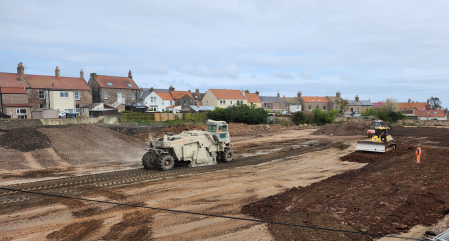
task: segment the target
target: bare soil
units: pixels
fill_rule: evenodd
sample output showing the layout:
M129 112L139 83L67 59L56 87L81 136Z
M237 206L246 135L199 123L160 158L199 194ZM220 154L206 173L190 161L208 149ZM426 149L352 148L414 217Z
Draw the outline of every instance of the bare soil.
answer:
M429 226L436 223L449 213L449 180L446 175L449 171L447 149L438 146L448 146L449 136L448 129L394 127L392 132L398 142L398 148L394 151L384 154L378 153L354 152L341 158L342 161L369 163L360 169L343 173L318 182L306 187L295 187L285 192L248 205L241 209L243 213L266 220L372 233L379 234L387 234L405 232L414 226L419 225ZM353 234L340 234L333 232L320 232L310 229L301 229L269 224L269 229L274 237L278 240L371 240L375 237ZM415 144L420 144L423 151L420 164L415 163Z
M13 149L18 150L24 152L32 151L38 149L42 149L50 147L51 140L44 134L40 132L34 127L28 127L24 128L12 129L8 131L2 131L7 133L1 134L0 143L0 147L8 149Z
M366 134L367 130L372 129L373 127L373 122L371 121L361 121L359 122L347 122L340 124L327 124L323 126L320 127L317 131L312 134L317 135L323 135L344 136L349 136L362 135Z

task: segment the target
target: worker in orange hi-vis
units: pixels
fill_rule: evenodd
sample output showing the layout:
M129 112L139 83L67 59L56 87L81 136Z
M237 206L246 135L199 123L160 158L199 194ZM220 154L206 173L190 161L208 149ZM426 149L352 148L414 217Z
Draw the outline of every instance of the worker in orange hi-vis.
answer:
M419 145L417 145L416 153L417 159L416 163L420 163L420 156L422 152L421 151L421 147L420 149Z

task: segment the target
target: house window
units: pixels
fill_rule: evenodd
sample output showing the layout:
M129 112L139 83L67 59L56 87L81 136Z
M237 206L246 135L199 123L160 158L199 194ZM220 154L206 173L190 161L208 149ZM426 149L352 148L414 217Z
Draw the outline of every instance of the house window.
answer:
M133 92L132 95L131 99L134 100L135 100L135 94Z
M76 104L76 113L80 113L80 105L78 104Z
M335 106L335 110L338 110L338 106Z
M297 104L296 109L299 110L299 105L298 106Z
M125 93L122 93L122 98L125 99Z
M437 114L437 111L435 111L434 114Z
M27 113L27 109L16 109L16 114L19 115L26 115Z
M45 104L41 104L40 103L39 108L44 109L45 109Z
M108 87L109 86L113 86L113 84L109 82L107 82Z
M44 90L39 90L39 99L45 99Z
M187 101L184 101L184 105L188 104L187 103Z
M310 105L308 109L311 110L311 106Z
M108 92L104 92L104 99L108 99Z
M286 105L285 110L288 110L288 106L287 107Z
M226 104L226 102L227 101L223 100L223 104Z
M195 102L195 105L198 106L198 102Z
M65 112L68 113L73 113L73 109L65 109Z
M170 101L170 105L172 105L172 101Z
M68 98L68 92L60 92L60 97L63 98Z
M232 99L230 102L230 105L234 104L233 103Z
M80 100L80 92L78 91L73 92L75 93L75 100Z
M326 110L326 106L325 107L324 105L323 110Z
M208 104L208 100L207 99L206 104Z
M162 100L162 105L164 105L164 100Z
M223 100L220 100L220 104L223 104Z
M131 88L133 87L133 85L128 83L127 86Z
M156 97L150 97L150 102L156 102Z
M264 108L267 108L267 103L264 103Z

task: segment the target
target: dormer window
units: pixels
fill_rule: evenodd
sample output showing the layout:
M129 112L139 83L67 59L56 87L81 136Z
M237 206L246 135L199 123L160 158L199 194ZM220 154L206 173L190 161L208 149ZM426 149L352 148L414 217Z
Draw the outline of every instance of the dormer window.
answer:
M133 85L128 83L127 86L131 88L133 87Z
M109 86L113 86L113 84L109 82L107 82L108 87Z
M314 99L312 99L312 102L314 102Z
M320 102L322 100L317 100Z
M20 81L20 79L18 78L15 79L18 81Z

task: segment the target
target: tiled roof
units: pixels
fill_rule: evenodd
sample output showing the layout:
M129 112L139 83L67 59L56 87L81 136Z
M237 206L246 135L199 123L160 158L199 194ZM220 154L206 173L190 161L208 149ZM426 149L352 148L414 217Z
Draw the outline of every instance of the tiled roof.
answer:
M260 100L258 95L254 93L247 93L245 94L248 98L247 102L248 101L250 103L260 103Z
M414 110L414 112L413 114L417 115L419 117L445 117L446 115L446 111L444 110Z
M156 94L164 100L174 100L171 94L170 93L160 92L156 92Z
M195 100L201 100L204 96L206 94L202 93L198 93L194 92L195 93L191 93Z
M209 89L209 91L211 91L217 99L231 99L246 100L246 98L242 95L241 91L237 90L219 89Z
M70 90L90 90L90 89L84 79L72 77L58 77L54 76L34 75L25 75L25 79L31 88L38 89L47 89Z
M281 97L280 99L283 104L287 106L290 105L301 105L301 103L298 98L294 97Z
M21 88L7 88L3 87L1 88L0 89L0 93L5 94L27 94L27 92L23 87Z
M10 107L24 107L33 106L30 104L11 104L3 103L3 106Z
M281 102L280 98L278 97L272 96L274 97L270 96L259 96L260 101L263 102L279 102L277 103Z
M10 87L14 88L15 87L20 88L27 87L27 86L23 80L20 76L20 75L12 73L0 73L0 87Z
M199 111L206 111L211 110L211 111L215 109L215 107L213 106L190 106L191 110L192 108L193 110L198 112Z
M328 103L328 100L324 97L309 97L305 96L301 98L303 99L305 103Z
M190 96L193 100L194 99L191 93L187 91L172 91L171 93L174 99L179 99L186 94Z
M405 102L401 102L399 103L398 104L400 109L425 109L428 104L427 102L410 102L412 103Z
M179 105L174 105L166 107L167 108L173 108L181 106Z
M352 105L367 106L374 106L370 101L366 100L361 100L357 101L353 100L348 100L348 105Z
M138 89L138 88L134 81L131 79L127 77L106 76L102 75L97 75L97 81L102 88L106 88L125 89ZM128 86L128 84L132 86L133 87ZM109 85L107 84L110 83Z

